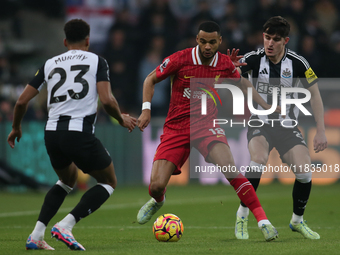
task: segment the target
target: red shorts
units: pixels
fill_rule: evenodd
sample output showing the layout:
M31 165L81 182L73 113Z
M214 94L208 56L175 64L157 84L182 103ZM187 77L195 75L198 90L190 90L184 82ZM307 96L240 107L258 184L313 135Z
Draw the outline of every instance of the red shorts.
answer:
M229 146L226 138L223 129L217 127L213 129L209 128L201 129L191 132L191 136L189 133L177 134L173 134L165 133L160 136L161 142L157 149L154 157L154 161L164 159L173 163L174 163L177 168L173 173L174 176L181 173L181 168L185 162L188 158L190 153L191 147L195 147L203 156L206 159L211 149L215 144L219 142L227 144Z

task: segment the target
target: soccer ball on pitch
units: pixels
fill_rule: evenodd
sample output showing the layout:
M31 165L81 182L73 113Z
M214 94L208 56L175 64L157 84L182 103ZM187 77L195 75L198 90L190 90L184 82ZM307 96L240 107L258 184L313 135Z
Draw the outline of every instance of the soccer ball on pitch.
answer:
M164 214L158 217L154 223L153 226L153 232L155 236L155 237L158 241L167 242L176 242L182 237L183 231L183 225L181 219L177 216L173 214L167 213L169 214Z

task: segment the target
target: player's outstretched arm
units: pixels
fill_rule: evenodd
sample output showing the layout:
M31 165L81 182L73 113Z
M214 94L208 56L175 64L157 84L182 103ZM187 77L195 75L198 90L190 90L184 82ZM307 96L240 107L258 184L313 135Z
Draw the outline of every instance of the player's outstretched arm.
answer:
M324 115L324 109L322 99L318 88L318 84L316 82L315 84L308 88L308 89L311 93L311 99L310 101L315 121L316 121L317 132L313 140L314 151L317 153L324 150L327 146L327 139L325 134Z
M130 133L134 128L135 128L137 119L128 115L130 114L122 114L121 112L117 101L113 95L111 89L110 83L107 81L102 81L97 83L97 89L99 97L100 100L104 108L107 113L118 121L120 125L128 129Z
M257 103L264 109L266 110L271 108L271 105L267 104L263 99L258 93L252 84L248 80L241 76L241 81L240 79L239 85L244 94L246 95L247 93L248 88L252 88L252 92L253 100ZM281 107L279 106L277 106L275 112L281 113Z
M144 81L143 88L143 99L142 112L138 119L137 124L140 130L143 132L146 127L147 127L151 120L151 102L154 92L154 88L155 84L161 81L161 80L157 78L156 72L156 68L148 75Z
M25 88L21 95L19 97L14 108L14 114L13 119L12 130L9 135L7 140L11 148L14 148L15 144L15 140L16 138L18 143L19 142L22 135L21 124L21 122L27 110L27 107L30 100L36 96L39 92L37 89L32 86L28 84Z

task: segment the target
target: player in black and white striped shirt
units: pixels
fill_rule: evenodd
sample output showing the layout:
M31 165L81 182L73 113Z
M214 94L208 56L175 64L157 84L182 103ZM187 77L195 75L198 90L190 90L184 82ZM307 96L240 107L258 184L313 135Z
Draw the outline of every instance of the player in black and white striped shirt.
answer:
M68 48L67 52L49 59L37 72L32 81L28 84L15 105L14 112L13 128L8 137L8 142L13 149L15 145L15 138L19 142L22 135L21 126L22 119L25 114L29 101L36 96L43 85L47 84L48 97L47 101L49 114L45 130L45 144L53 167L59 178L58 182L50 189L46 196L37 222L33 231L26 242L26 249L34 249L55 250L44 241L44 235L47 224L57 212L67 195L72 189L77 179L78 168L95 178L99 183L86 192L73 210L62 220L53 226L51 232L52 236L62 241L72 250L86 250L83 246L75 240L72 234L72 228L78 221L97 210L112 194L116 185L117 181L111 157L101 143L94 135L94 126L97 112L98 96L107 113L116 119L120 124L131 132L136 124L136 119L126 114L121 114L118 104L112 93L108 73L108 67L106 60L93 53L88 52L90 26L82 20L76 19L65 23L64 30L66 37L63 44Z
M289 38L290 25L284 18L277 16L269 19L263 27L264 48L248 53L244 55L245 64L241 64L236 61L240 67L239 72L248 73L253 85L264 100L271 105L274 98L273 87L278 89L277 99L280 106L281 102L281 88L299 87L301 82L303 88L310 90L311 96L311 105L316 123L317 131L313 141L315 153L324 150L327 146L323 116L323 105L317 83L317 77L305 59L301 56L286 48ZM319 234L311 230L302 218L311 190L312 173L303 166L311 164L309 152L301 133L296 126L299 110L295 105L287 105L286 112L283 116L278 113L263 116L255 115L251 116L253 127L248 127L248 146L251 157L250 167L251 171L244 174L257 190L263 169L267 162L270 151L275 147L278 151L282 160L290 166L297 166L292 169L296 177L293 189L293 214L289 225L292 230L300 233L307 239L320 239ZM237 212L235 231L236 239L249 239L247 228L249 210L242 202ZM286 94L289 99L297 98L297 93ZM255 109L262 110L260 106L254 105ZM260 125L254 124L257 121Z

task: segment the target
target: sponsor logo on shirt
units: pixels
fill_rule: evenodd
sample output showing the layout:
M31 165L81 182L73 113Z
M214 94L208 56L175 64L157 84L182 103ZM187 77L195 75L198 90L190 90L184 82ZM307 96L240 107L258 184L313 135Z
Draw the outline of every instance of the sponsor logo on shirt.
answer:
M257 88L258 93L267 94L271 95L273 92L273 88L276 87L278 88L278 93L281 94L281 88L285 86L281 85L272 85L268 83L259 82L258 85L258 90Z
M185 97L189 99L190 99L191 93L191 92L190 88L184 88L183 97Z

